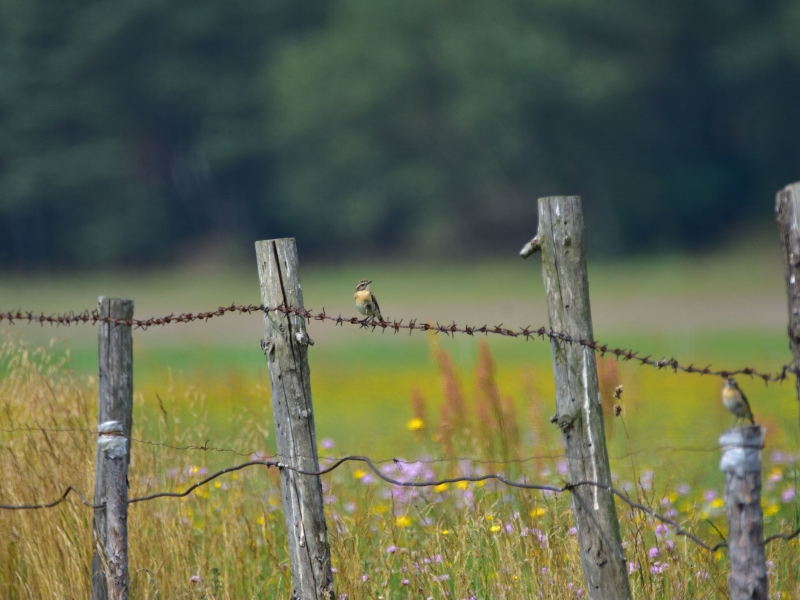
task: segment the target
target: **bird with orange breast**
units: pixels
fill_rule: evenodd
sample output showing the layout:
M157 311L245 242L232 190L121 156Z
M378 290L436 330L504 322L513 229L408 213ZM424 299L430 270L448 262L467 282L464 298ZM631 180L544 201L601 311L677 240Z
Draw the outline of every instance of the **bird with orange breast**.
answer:
M725 381L722 392L722 401L724 406L733 414L737 417L737 421L740 419L748 419L755 426L755 421L747 398L741 390L733 377L728 377Z
M355 301L355 308L363 315L365 315L364 324L371 318L383 321L378 303L373 293L369 289L369 285L373 282L370 280L362 279L357 285L354 297Z

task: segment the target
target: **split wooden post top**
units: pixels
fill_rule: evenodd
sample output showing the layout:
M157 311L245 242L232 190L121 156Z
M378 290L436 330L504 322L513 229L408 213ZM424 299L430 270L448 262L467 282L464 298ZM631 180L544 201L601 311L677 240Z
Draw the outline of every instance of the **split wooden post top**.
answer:
M264 316L265 329L262 347L269 366L278 457L279 461L307 471L319 471L308 357L308 347L314 344L308 335L304 318L288 311L270 310ZM292 573L292 599L316 600L334 597L330 550L325 519L321 481L318 476L303 475L281 468L281 489ZM266 307L304 308L296 244L293 238L256 242L256 247L262 302Z
M550 329L567 334L568 339L593 341L593 334L585 250L585 230L580 196L559 196L538 199L539 224L536 236L524 246L520 254L524 258L540 250L542 255L542 273L546 291ZM566 452L570 482L591 481L610 487L611 480L599 391L595 354L592 349L580 344L553 337L551 343L556 391L557 414L553 419L561 430ZM627 568L613 496L610 492L596 486L582 486L571 491L578 536L579 548L589 597L593 600L630 599L631 594L627 573Z

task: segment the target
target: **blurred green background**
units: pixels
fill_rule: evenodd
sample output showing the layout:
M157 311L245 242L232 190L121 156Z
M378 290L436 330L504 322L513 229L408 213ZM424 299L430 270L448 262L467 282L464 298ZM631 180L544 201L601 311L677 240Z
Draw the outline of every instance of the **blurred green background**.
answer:
M581 194L586 215L590 282L596 339L679 360L776 369L789 360L781 259L772 221L775 191L800 178L800 4L787 0L750 3L734 0L593 3L580 0L504 1L229 0L135 0L119 5L98 1L0 0L0 308L49 312L92 309L99 295L134 298L137 318L259 301L253 240L288 236L297 238L306 306L352 317L354 283L368 277L387 317L510 327L548 324L538 257L522 262L516 254L536 230L536 198L556 194ZM311 322L311 359L320 438L330 434L354 451L402 449L414 388L429 399L432 423L442 395L433 344L450 353L468 390L478 353L477 340L398 336ZM176 381L208 396L213 438L235 437L239 418L268 419L268 380L259 344L264 328L259 315L229 317L135 332L137 410L155 411ZM619 374L648 409L630 413L633 436L645 446L660 427L666 440L711 444L731 419L719 406L717 380L641 374L627 366ZM545 417L553 407L549 347L541 341L491 340L500 382L524 413L533 405ZM58 329L2 324L2 330L20 333L31 345L54 342L55 353L70 352L70 367L84 376L96 373L96 329L86 326ZM759 387L747 381L756 414L770 420L771 435L796 434L792 386Z
M600 256L710 248L770 222L773 193L798 178L800 167L800 4L791 0L684 0L649 3L613 0L599 4L581 0L503 1L233 0L133 0L120 5L94 0L5 0L0 3L0 271L166 265L219 257L250 257L253 239L297 236L305 258L319 260L501 256L517 249L534 230L536 197L576 193L584 196L592 252Z

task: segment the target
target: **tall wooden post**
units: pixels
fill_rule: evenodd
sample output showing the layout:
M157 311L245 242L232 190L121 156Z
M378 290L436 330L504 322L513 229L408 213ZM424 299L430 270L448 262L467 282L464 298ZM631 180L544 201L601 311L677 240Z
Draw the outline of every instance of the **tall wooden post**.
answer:
M127 550L109 555L106 549L119 548L120 525L125 524L124 539L127 539L127 472L130 459L130 445L126 443L124 459L109 459L103 446L100 442L104 436L99 437L96 459L94 505L108 503L110 493L118 497L117 485L120 477L125 483L125 501L110 523L107 509L95 509L93 524L94 554L92 562L92 600L123 600L127 598ZM130 441L132 421L133 389L132 354L132 332L130 326L100 321L98 328L99 366L99 413L98 422L101 427L111 420L121 425L121 436ZM133 318L133 301L100 297L98 301L98 312L100 316L129 320ZM125 594L121 596L117 594L119 580L124 584ZM112 574L112 582L107 582L107 573ZM109 527L115 527L115 531L110 534Z
M262 345L269 367L277 446L280 461L306 471L319 470L308 360L308 346L313 344L306 331L306 322L302 317L278 311L269 311L265 316L265 333ZM312 600L334 599L330 549L325 518L321 482L318 476L301 475L286 469L281 469L281 487L293 582L292 599ZM262 302L265 306L304 308L299 273L299 264L295 240L288 238L256 242L256 247Z
M768 586L763 531L763 515L761 505L761 477L764 430L757 425L730 429L719 440L723 450L720 468L725 473L725 502L729 529L728 538L728 548L730 571L728 580L731 600L768 600Z
M785 276L787 289L789 321L788 328L789 343L794 359L794 367L797 373L800 369L800 182L788 186L777 193L775 207L779 236L783 251ZM799 403L800 401L800 377L796 377L796 389Z
M576 339L593 340L584 237L584 224L580 196L561 196L538 199L539 223L537 236L520 251L523 258L541 249L543 274L546 291L550 328ZM595 355L592 349L573 343L552 339L551 346L556 387L557 423L561 430L566 451L569 477L572 482L587 480L610 486L611 481L599 391ZM601 488L584 486L572 490L572 502L582 563L589 597L593 600L631 599L625 559L613 496Z

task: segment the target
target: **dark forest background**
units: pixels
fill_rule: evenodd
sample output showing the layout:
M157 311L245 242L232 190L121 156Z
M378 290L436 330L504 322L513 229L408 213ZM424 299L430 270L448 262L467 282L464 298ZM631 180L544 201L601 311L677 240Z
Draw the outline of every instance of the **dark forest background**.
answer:
M770 219L775 190L800 178L800 4L795 0L679 0L644 2L629 0L401 0L131 0L121 3L96 0L0 0L0 270L167 265L197 248L212 246L252 251L252 240L287 235L297 237L306 258L346 259L366 256L452 257L515 250L535 231L535 198L555 194L583 194L594 252L610 255L706 247Z

